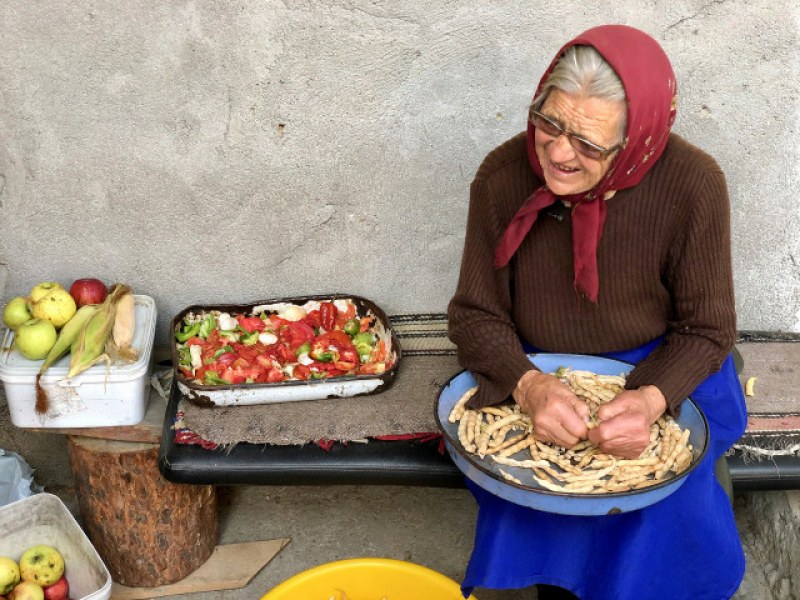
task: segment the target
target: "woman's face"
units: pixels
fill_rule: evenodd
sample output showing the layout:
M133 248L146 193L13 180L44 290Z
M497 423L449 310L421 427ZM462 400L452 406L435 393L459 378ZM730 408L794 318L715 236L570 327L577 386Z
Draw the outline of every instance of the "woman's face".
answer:
M567 131L605 148L611 148L621 141L620 128L625 112L625 104L621 102L570 94L554 87L550 92L539 112L560 124ZM535 150L542 168L546 185L555 194L561 196L581 193L591 189L603 178L616 155L616 151L603 159L590 159L574 150L566 134L555 137L544 133L537 128L535 132Z

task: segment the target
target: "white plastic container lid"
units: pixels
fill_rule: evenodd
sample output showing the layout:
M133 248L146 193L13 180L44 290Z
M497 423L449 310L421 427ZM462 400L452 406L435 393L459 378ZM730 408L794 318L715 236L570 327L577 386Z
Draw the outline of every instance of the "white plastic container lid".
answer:
M147 371L154 338L156 319L156 309L154 300L148 296L135 294L135 323L134 334L131 346L140 353L135 363L123 364L112 364L108 369L105 362L101 361L70 380L76 384L83 384L130 381L142 376ZM7 330L4 337L2 352L0 356L0 380L7 383L30 383L38 373L44 360L35 361L27 359L12 347L15 333L11 330ZM68 353L47 370L41 379L42 384L49 382L65 380L69 368L70 354Z

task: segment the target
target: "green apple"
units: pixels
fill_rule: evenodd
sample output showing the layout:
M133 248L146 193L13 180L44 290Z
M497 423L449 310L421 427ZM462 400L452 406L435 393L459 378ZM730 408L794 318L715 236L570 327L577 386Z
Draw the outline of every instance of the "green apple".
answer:
M23 581L13 588L8 597L9 600L44 600L44 592L41 586L33 582Z
M13 560L7 557L0 557L0 595L8 594L20 581L20 572L17 563Z
M15 330L23 323L31 318L31 315L27 298L18 296L8 302L3 312L3 323L10 329Z
M33 582L44 587L54 584L63 575L65 568L63 557L56 548L45 545L37 545L26 550L21 557L19 562L21 579L27 582Z
M75 301L70 293L62 288L58 288L50 291L32 304L31 314L33 318L50 320L56 328L60 328L64 325L75 315L77 308Z
M52 322L42 319L30 319L18 327L15 333L15 337L14 344L17 350L26 358L30 360L41 360L45 358L55 344L57 337L57 333L55 327Z
M63 289L61 285L57 282L48 281L37 284L31 291L29 297L31 303L35 303L45 295L55 289Z

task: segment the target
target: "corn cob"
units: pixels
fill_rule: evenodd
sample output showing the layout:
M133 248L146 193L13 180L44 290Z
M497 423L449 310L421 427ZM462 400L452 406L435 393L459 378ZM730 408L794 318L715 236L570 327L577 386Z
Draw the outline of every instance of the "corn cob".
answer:
M135 302L132 292L122 295L116 305L116 311L112 334L107 341L105 351L113 362L136 362L139 354L137 350L131 347L135 325Z
M99 305L83 305L76 313L64 326L61 330L55 344L49 353L40 369L39 373L42 374L55 362L67 353L70 349L73 343L78 337L85 324L91 316L97 309Z
M81 373L101 360L109 358L104 353L106 342L112 332L115 316L117 303L121 297L130 292L130 288L121 284L116 284L103 302L85 324L80 334L71 347L71 354L70 367L66 377L71 378Z
M118 301L117 306L115 320L112 332L114 342L121 349L129 347L132 343L135 324L135 306L133 294L129 293L122 296Z
M48 409L49 401L46 392L40 383L40 379L47 369L69 351L73 343L78 337L86 322L97 309L97 305L85 305L79 309L73 317L64 325L59 334L55 344L48 354L37 375L35 381L36 399L35 410L36 414L45 414Z

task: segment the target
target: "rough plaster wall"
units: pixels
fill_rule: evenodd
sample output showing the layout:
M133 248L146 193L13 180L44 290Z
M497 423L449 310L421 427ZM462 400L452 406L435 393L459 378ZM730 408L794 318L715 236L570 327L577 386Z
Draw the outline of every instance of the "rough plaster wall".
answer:
M541 72L562 42L590 26L617 21L645 29L664 45L678 73L681 101L676 130L713 154L728 172L733 208L734 255L740 328L800 330L798 162L798 5L759 0L711 0L502 3L484 1L382 3L365 0L141 3L117 2L46 3L17 0L0 4L0 254L2 299L25 292L39 280L93 276L126 283L156 298L160 313L159 342L166 342L166 322L183 307L195 303L238 301L293 294L348 291L372 298L390 313L443 311L457 281L470 179L486 152L524 127L526 107Z
M755 598L768 597L777 600L794 600L800 597L800 522L800 490L749 493L737 496L735 508L737 516L737 522L747 554L748 561L759 565L764 578L763 595L753 596Z

